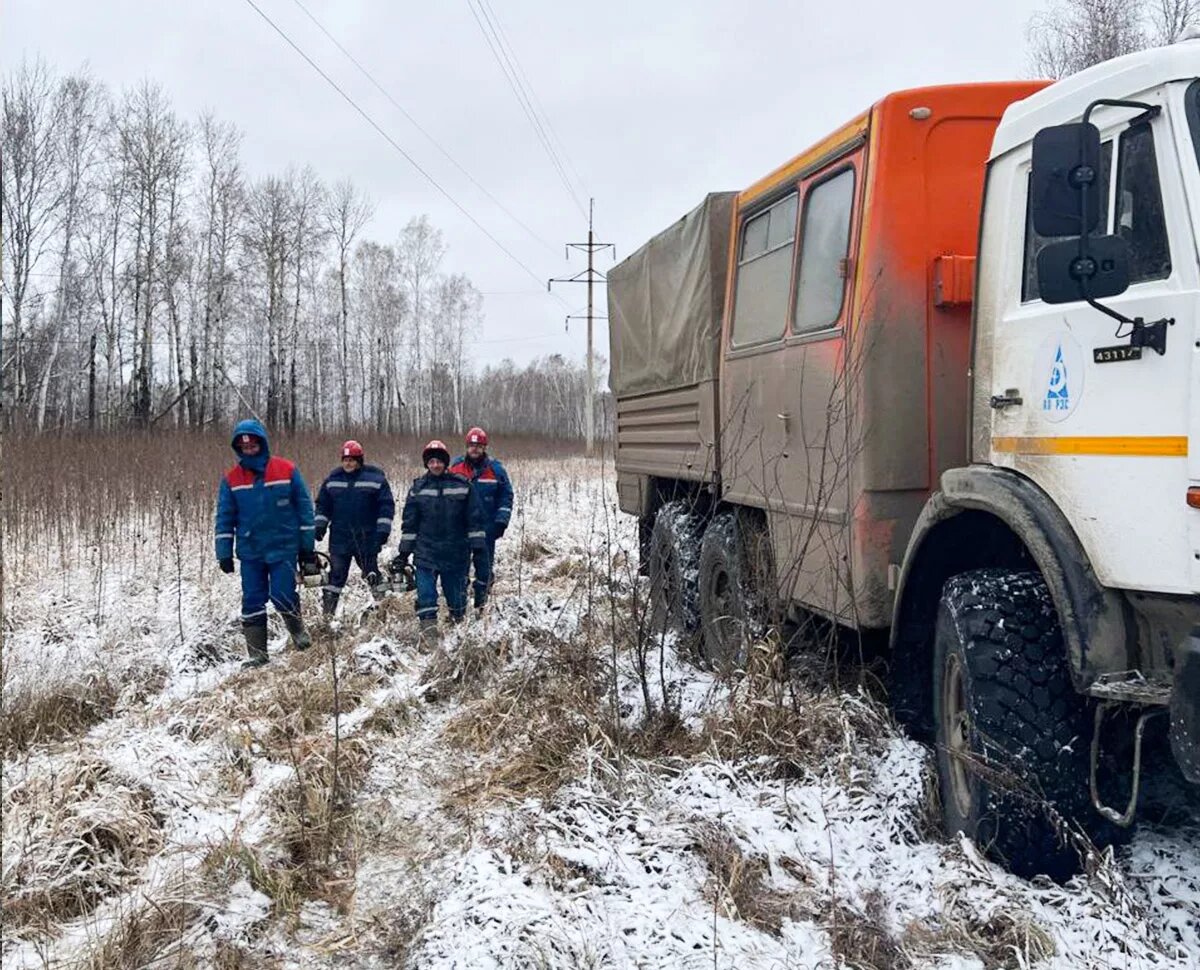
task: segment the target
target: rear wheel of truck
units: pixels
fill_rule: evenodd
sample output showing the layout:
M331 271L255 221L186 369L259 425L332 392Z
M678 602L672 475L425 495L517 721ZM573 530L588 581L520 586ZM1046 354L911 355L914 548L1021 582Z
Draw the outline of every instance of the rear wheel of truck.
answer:
M1081 831L1099 845L1118 833L1091 807L1088 770L1092 720L1092 704L1074 690L1056 611L1045 583L1037 572L985 569L954 576L944 586L936 627L933 694L937 761L946 833L963 832L1018 875L1027 878L1041 873L1061 882L1080 870L1081 858L1074 832Z
M649 559L648 570L651 592L651 633L656 636L666 630L672 630L690 637L699 629L699 613L697 580L700 542L704 526L704 517L696 511L694 502L676 499L662 506L655 517L649 543Z
M761 584L762 567L755 569L755 549L759 547L761 536L750 534L751 528L744 525L734 512L724 512L714 517L706 531L700 546L699 565L700 608L703 660L714 669L726 674L744 669L750 643L765 633L767 616Z

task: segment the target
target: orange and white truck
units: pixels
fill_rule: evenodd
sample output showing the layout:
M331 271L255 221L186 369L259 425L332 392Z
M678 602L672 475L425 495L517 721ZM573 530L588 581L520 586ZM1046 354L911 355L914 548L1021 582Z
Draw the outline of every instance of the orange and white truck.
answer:
M1200 269L1200 40L1118 58L1061 81L948 85L892 93L834 133L741 192L716 193L612 270L609 277L611 386L616 402L616 458L621 508L639 519L643 559L661 615L697 640L705 661L736 670L763 622L807 616L885 643L889 652L893 707L914 731L935 741L947 829L972 835L1018 872L1067 876L1079 863L1061 820L1101 842L1119 838L1135 816L1144 728L1162 714L1177 762L1188 781L1200 783L1200 440Z

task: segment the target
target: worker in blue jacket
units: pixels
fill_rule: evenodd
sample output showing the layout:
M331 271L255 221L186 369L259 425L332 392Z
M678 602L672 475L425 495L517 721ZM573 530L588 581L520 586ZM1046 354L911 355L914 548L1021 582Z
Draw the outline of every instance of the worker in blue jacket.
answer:
M391 532L394 513L394 499L384 472L376 466L364 464L364 450L359 442L350 439L341 446L341 466L330 473L319 490L316 505L316 540L321 541L329 529L330 578L323 592L323 613L328 617L334 615L352 563L356 562L375 599L381 598L383 589L378 569L378 556Z
M486 548L486 526L478 494L469 481L448 471L450 455L442 441L434 440L427 444L421 456L427 472L413 482L404 505L398 556L389 567L393 573L403 572L411 557L415 557L417 592L417 612L423 635L436 629L438 606L437 585L439 581L453 622L462 621L466 608L466 567L471 550Z
M267 603L269 599L282 618L295 647L302 650L311 646L311 638L303 623L296 585L295 566L315 563L313 504L304 480L293 462L271 455L266 430L258 420L243 420L235 427L231 443L238 462L224 474L220 482L215 527L215 553L223 573L234 573L234 551L241 564L242 600L241 618L249 656L243 667L259 667L267 663Z
M509 476L501 462L487 454L489 441L487 432L479 427L472 427L465 436L466 453L451 464L450 471L470 480L478 493L483 510L487 534L486 549L473 551L472 558L474 568L473 597L475 610L483 610L495 578L495 549L497 540L504 536L512 514L514 494Z

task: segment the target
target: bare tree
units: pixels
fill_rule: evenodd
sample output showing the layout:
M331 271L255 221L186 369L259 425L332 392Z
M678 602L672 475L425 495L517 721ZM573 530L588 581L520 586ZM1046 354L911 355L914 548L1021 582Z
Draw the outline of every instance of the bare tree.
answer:
M12 348L0 362L0 374L12 373L12 401L19 406L27 397L27 369L25 337L31 276L54 235L61 202L59 175L61 144L56 134L60 107L49 68L40 60L25 62L3 86L2 129L4 158L3 173L3 237L6 260L11 269L8 275L11 309ZM7 350L0 341L0 352Z
M159 274L164 268L164 249L170 237L170 221L176 211L173 200L177 195L187 162L188 126L174 114L162 87L146 82L125 96L118 128L130 174L132 204L129 216L134 236L134 356L132 416L138 424L149 425L152 415L155 363L155 312L164 298L164 286Z
M361 195L349 179L336 183L327 199L324 214L324 223L334 242L338 258L337 272L340 300L340 312L338 324L338 347L340 370L340 387L341 419L344 425L350 425L350 400L349 377L350 373L349 326L349 308L347 274L351 248L357 236L373 215L373 205L365 195Z
M290 430L296 427L299 390L297 371L300 341L302 294L306 271L316 265L328 235L321 223L321 215L325 207L325 189L310 166L297 173L292 173L288 183L291 200L291 251L293 255L291 283L293 296L287 347L287 397L284 423ZM311 285L314 276L310 273L308 279Z
M1142 49L1146 44L1141 0L1055 0L1054 6L1031 17L1027 27L1030 66L1035 75L1054 78L1064 77L1106 60Z
M50 385L66 333L69 316L81 324L75 334L76 356L82 343L83 332L81 307L83 296L76 251L87 177L96 160L99 137L98 114L104 95L98 84L84 72L64 79L57 89L53 116L57 121L54 136L57 142L58 169L61 177L58 195L61 207L58 238L61 244L55 315L51 324L50 349L44 365L36 404L36 426L39 431L44 428Z
M1188 29L1200 26L1200 0L1151 0L1148 11L1151 44L1164 45L1172 44L1180 40Z
M509 362L474 371L472 358L483 315L482 298L466 276L444 271L445 243L426 215L412 218L391 247L362 239L372 205L347 181L327 195L311 169L295 169L246 187L238 158L238 130L206 113L192 127L178 117L164 91L148 81L113 101L102 84L82 71L61 81L42 63L26 63L3 79L3 266L13 325L0 342L3 401L13 419L28 418L39 428L67 427L85 416L89 428L170 421L205 428L234 400L262 410L269 423L319 428L359 421L382 432L445 430L482 421L499 433L582 434L586 381L580 363L556 355L519 368Z
M202 177L199 239L203 278L201 284L201 323L196 364L193 368L192 383L200 386L199 402L192 420L200 426L220 416L220 373L224 365L226 305L233 282L233 265L240 228L241 208L244 190L238 154L241 136L234 125L218 120L209 112L199 119L198 132L202 155L201 171Z
M436 274L446 250L440 231L433 227L426 215L411 220L404 228L398 247L401 264L401 273L410 309L409 345L411 382L414 401L413 429L419 433L429 429L432 423L433 373L429 346L431 325L432 295Z
M482 297L464 274L455 274L446 278L440 285L438 295L441 342L451 384L453 425L458 433L465 431L464 410L464 384L469 370L471 340L479 331L482 319Z

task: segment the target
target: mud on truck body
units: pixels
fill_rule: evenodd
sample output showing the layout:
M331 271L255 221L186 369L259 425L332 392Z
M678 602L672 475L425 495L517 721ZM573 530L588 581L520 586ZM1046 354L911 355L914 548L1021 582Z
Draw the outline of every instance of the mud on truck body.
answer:
M1078 831L1101 844L1119 839L1134 817L1144 727L1161 714L1184 777L1200 783L1200 440L1200 328L1200 257L1200 40L1115 59L1062 81L956 85L897 92L743 192L717 193L612 270L609 279L611 386L616 399L618 491L622 510L639 518L643 559L661 615L695 639L703 661L736 669L758 625L784 612L818 617L887 641L894 710L915 733L935 743L946 830L972 836L1019 873L1065 877L1080 865Z

